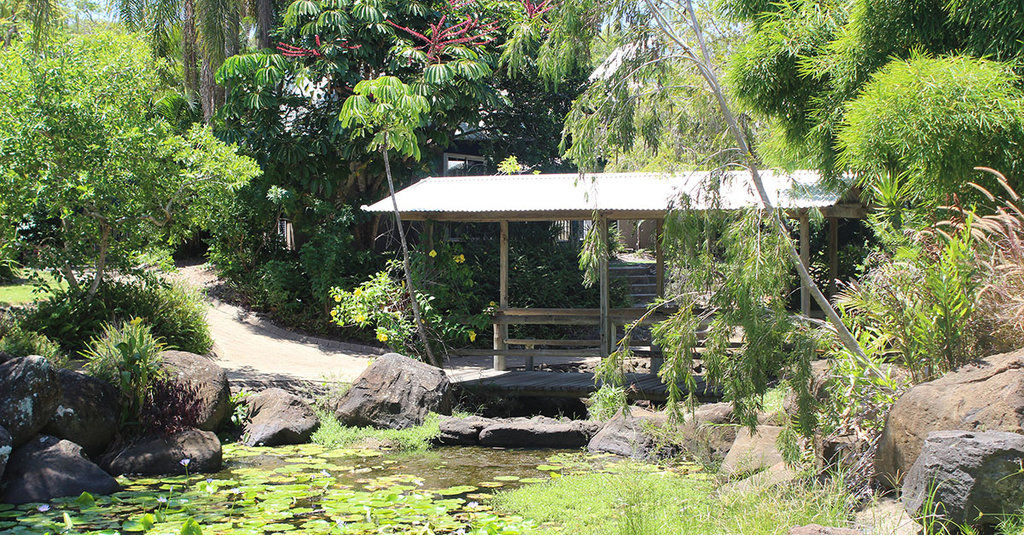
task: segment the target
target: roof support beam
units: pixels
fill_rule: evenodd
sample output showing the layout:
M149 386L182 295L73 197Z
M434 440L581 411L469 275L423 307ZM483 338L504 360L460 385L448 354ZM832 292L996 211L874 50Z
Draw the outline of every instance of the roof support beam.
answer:
M610 284L608 238L608 220L605 216L598 219L599 231L598 237L600 244L598 248L599 254L600 312L600 324L601 356L606 357L611 353L614 342L614 334L610 314L610 303L609 288Z
M508 269L509 259L508 255L509 243L509 221L500 221L499 256L499 309L504 310L509 307L508 288ZM504 323L496 323L493 325L494 331L494 350L507 350L506 340L508 336L508 325ZM507 369L506 358L504 354L494 354L493 359L493 366L495 370L503 371Z

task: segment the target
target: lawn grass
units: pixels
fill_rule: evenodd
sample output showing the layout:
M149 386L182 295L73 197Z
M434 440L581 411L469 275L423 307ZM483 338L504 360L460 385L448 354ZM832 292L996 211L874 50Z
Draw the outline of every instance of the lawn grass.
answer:
M719 496L714 477L702 472L685 475L655 469L651 466L632 462L616 464L608 473L568 474L545 483L527 486L496 496L496 509L502 513L519 515L540 525L529 533L644 535L703 533L757 535L762 534L785 534L792 527L813 523L829 526L846 526L849 516L846 495L837 489L805 484L746 493L733 493Z
M338 448L344 448L358 446L361 441L377 441L387 444L392 451L424 451L430 448L432 440L439 434L440 417L434 413L430 413L422 425L402 430L384 429L379 429L371 427L349 427L341 424L332 412L318 411L321 425L311 438L313 442L327 447Z
M53 293L44 288L40 287L26 279L20 279L16 282L11 284L0 284L0 307L5 306L21 305L33 302L47 297ZM41 279L51 286L58 283L49 273L41 272L35 272L34 275L43 278Z

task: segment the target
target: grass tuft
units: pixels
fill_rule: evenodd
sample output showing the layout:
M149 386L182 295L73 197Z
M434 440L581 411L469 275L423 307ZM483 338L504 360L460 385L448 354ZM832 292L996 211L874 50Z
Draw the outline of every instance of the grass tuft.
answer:
M424 451L430 448L432 440L439 434L440 417L435 413L430 413L422 425L406 429L397 430L389 429L379 429L371 427L351 427L341 424L332 412L320 410L318 414L321 424L318 430L313 434L312 439L314 443L333 448L343 448L358 447L360 442L378 441L386 445L391 451Z
M533 533L583 533L599 535L660 535L668 533L740 533L748 535L785 533L792 527L813 523L829 526L842 526L848 524L847 496L838 488L799 484L754 492L719 495L713 477L701 472L687 475L651 470L649 465L626 462L614 466L609 473L587 473L566 475L546 483L526 486L497 496L495 504L499 512L521 515L541 524Z

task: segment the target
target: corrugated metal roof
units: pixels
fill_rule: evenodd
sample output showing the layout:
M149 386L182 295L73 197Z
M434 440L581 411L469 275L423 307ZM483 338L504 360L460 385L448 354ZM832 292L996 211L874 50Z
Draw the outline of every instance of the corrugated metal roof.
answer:
M746 170L722 172L650 173L593 173L581 178L579 174L555 174L488 176L428 177L396 193L399 212L412 217L443 214L453 218L461 214L468 220L475 214L492 214L507 215L511 218L542 214L588 217L594 211L611 213L634 212L663 212L672 208L707 209L711 208L732 209L763 206ZM773 205L785 209L825 207L838 204L842 193L825 187L816 171L799 171L788 173L764 170L761 176ZM371 205L362 207L365 211L379 213L392 212L390 196ZM711 193L713 183L721 183L718 197Z

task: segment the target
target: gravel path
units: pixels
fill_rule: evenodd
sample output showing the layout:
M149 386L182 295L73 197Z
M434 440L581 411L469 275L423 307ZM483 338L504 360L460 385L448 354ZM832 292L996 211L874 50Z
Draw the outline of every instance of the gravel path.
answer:
M207 316L214 342L213 354L218 363L226 369L233 388L259 389L269 386L280 386L293 390L301 385L318 389L329 388L332 383L350 383L367 367L373 357L383 353L381 349L302 335L277 326L262 318L239 307L211 298ZM207 264L181 265L171 276L200 289L207 295L219 281Z

